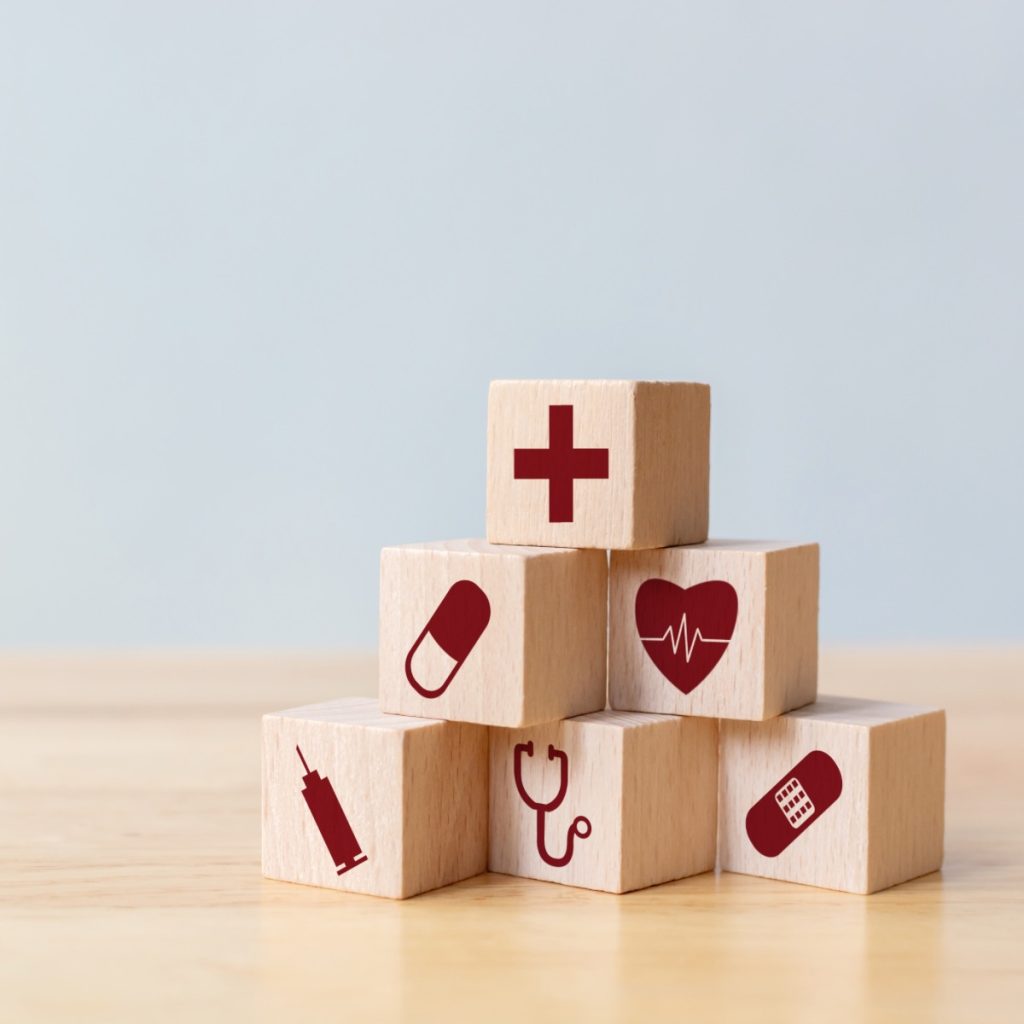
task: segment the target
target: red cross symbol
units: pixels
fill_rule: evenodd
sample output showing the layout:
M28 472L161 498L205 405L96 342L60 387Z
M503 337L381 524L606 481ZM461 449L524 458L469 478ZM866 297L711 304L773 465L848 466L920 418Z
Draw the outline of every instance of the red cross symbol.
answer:
M609 474L609 450L605 448L573 448L573 405L550 405L549 410L549 447L545 449L514 448L514 479L546 479L549 483L549 522L573 522L574 479L607 479Z

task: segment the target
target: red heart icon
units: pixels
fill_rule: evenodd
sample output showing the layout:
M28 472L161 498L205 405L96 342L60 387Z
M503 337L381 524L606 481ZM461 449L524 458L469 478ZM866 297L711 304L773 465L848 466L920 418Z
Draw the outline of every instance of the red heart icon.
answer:
M727 581L712 580L685 589L667 580L653 578L645 581L636 592L635 613L638 635L648 655L664 676L684 694L689 694L707 677L721 659L732 636L737 617L738 603L736 592Z

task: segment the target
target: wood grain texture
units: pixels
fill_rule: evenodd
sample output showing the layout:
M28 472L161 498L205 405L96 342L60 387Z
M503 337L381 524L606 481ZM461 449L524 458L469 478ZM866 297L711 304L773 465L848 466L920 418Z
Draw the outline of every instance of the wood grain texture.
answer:
M943 850L945 755L945 714L940 710L862 699L825 696L812 705L765 723L721 722L719 865L721 869L859 893L870 893L940 868ZM787 824L771 793L792 778L798 783L799 805L806 789L811 804L823 806L806 774L797 767L811 752L822 752L835 763L841 776L841 791L834 802L808 823ZM778 822L789 843L779 854L758 852L749 814L764 797L773 822Z
M263 724L262 869L268 878L394 898L404 898L478 874L486 868L487 816L487 736L484 727L381 714L376 699L346 698L264 715ZM348 869L340 874L302 792L320 785L327 779L359 846L343 842L346 852L358 853L366 859L352 867L347 857L340 862ZM317 779L307 781L297 747Z
M525 1021L719 1020L938 1021L1013 1020L1024 998L1019 941L1024 925L1024 757L1024 649L824 650L821 673L824 690L948 708L947 848L942 870L867 897L730 873L707 873L621 896L491 873L402 902L264 879L260 871L260 717L264 712L340 696L376 693L376 664L371 655L238 653L62 654L0 655L0 1020L86 1023L244 1020L249 1024L310 1020Z
M385 712L512 727L559 719L603 708L606 701L607 607L607 558L605 552L492 545L476 539L384 548L381 555L380 616L380 702ZM468 580L480 587L489 601L491 618L445 690L435 697L425 697L410 684L406 672L406 658L451 586L458 580ZM428 634L418 648L411 668L415 677L443 683L455 663Z
M715 861L717 766L717 725L714 721L624 712L605 711L522 730L491 729L490 870L616 893L626 892L713 869ZM554 804L562 784L561 754L566 758L567 785L564 799L545 814L540 836L537 810L524 803L514 780L518 746L521 781L529 798L539 805ZM568 837L573 836L571 857L566 864L551 864L541 855L539 843L556 862L569 854ZM574 826L581 816L587 820L585 826Z
M707 536L708 520L710 389L701 383L567 380L563 381L494 381L490 387L488 413L487 537L492 543L549 545L578 548L621 549L650 548L703 541ZM577 479L573 485L572 521L551 522L548 481L514 477L515 449L546 449L549 445L549 408L553 405L572 405L574 447L608 449L608 479Z
M762 721L813 701L817 693L819 545L766 541L710 540L704 544L647 551L611 552L609 620L609 705L614 708L662 713ZM637 593L643 583L658 578L685 589L712 580L723 580L735 589L738 601L735 626L721 659L698 686L686 694L666 678L641 644L636 615ZM687 629L690 640L701 626L699 615L688 614ZM671 615L665 620L679 635L681 620ZM677 657L685 657L683 645Z

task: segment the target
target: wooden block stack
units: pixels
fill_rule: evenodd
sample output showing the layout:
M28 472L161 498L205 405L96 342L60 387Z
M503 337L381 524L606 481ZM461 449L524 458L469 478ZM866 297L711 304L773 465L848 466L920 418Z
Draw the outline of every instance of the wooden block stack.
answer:
M941 710L817 695L818 545L708 539L710 388L694 383L609 381L500 381L489 395L487 538L387 547L380 558L380 700L340 700L265 716L263 728L263 871L268 877L402 899L489 870L619 893L720 868L866 894L939 868L942 860L945 720Z

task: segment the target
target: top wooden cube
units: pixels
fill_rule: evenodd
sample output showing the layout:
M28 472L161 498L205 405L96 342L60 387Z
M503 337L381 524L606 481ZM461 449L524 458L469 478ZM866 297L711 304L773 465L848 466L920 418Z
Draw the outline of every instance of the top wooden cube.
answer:
M494 381L489 388L487 538L490 543L609 549L645 549L703 542L708 534L710 387L696 383L629 381Z

